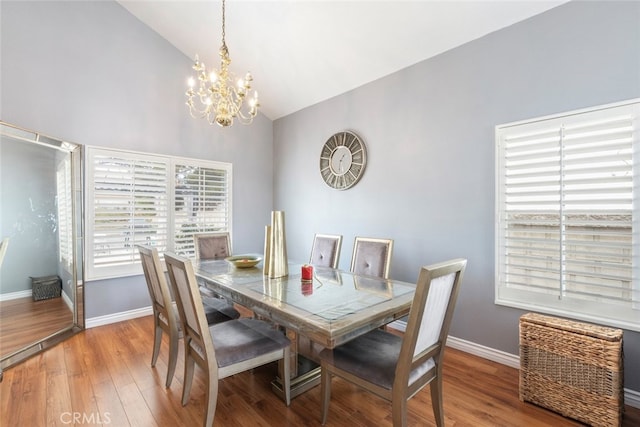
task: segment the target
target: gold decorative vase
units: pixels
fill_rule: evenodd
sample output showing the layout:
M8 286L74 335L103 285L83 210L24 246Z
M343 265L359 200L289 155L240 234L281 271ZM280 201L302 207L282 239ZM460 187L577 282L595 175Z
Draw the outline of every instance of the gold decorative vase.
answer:
M271 234L267 245L266 241L264 246L268 246L268 263L264 264L267 266L267 274L269 278L276 278L283 277L288 275L288 263L286 247L285 224L285 220L284 211L272 211L271 220L270 233L267 227L266 234Z

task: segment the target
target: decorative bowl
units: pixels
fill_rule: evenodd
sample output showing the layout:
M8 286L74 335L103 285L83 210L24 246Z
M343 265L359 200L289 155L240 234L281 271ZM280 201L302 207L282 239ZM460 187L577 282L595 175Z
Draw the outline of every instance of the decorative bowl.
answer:
M253 255L236 255L225 258L226 261L230 263L237 268L248 268L255 267L262 259L261 257Z

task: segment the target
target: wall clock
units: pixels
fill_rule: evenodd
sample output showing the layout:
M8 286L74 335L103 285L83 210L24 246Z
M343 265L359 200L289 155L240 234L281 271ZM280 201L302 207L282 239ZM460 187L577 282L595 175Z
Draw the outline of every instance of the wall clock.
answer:
M362 176L366 165L366 149L364 143L359 136L352 132L348 131L343 131L334 134L326 141L322 149L320 157L320 172L322 177L326 184L332 188L340 190L345 190L355 185Z

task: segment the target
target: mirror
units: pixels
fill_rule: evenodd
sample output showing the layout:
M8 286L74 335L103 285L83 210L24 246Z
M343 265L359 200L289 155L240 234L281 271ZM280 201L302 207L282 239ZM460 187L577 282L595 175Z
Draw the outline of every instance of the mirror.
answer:
M59 342L84 328L84 313L82 244L83 240L82 207L82 146L52 138L0 122L0 240L4 241L0 252L4 253L0 268L0 373L5 369Z

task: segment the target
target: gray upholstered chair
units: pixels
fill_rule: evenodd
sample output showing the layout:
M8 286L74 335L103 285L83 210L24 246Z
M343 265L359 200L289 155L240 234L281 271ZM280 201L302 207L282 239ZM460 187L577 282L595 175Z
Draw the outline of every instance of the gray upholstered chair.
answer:
M169 357L166 387L170 387L175 371L178 353L178 343L182 330L176 305L172 300L159 257L157 249L141 245L137 245L141 257L141 261L152 304L154 319L154 345L151 366L155 367L161 345L163 331L169 336ZM238 318L240 313L224 301L208 297L203 307L208 323L218 323Z
M229 232L209 232L207 233L198 233L193 235L196 259L207 260L216 260L223 259L232 255L231 245L231 241ZM205 286L204 282L199 282L199 289L203 297L221 298Z
M315 234L309 263L316 266L323 267L338 268L342 239L342 235Z
M189 260L165 252L165 259L172 288L176 297L181 321L186 325L184 329L184 347L185 367L182 400L183 406L188 402L196 362L205 372L205 409L204 426L208 427L213 424L217 400L219 380L226 377L275 361L279 362L283 378L286 404L290 405L290 340L281 332L272 328L268 323L255 319L244 318L209 326L207 324L192 264Z
M393 240L387 239L360 237L355 237L350 270L354 273L364 275L374 276L388 279L389 275L393 245Z
M227 232L213 232L209 233L198 233L193 235L194 241L196 259L209 260L223 259L232 255L230 234Z
M415 294L410 311L406 331L402 337L379 329L374 330L332 350L326 349L320 353L321 369L322 424L326 423L331 392L331 377L338 376L391 402L393 426L398 427L407 425L407 401L425 386L430 383L432 405L436 425L444 426L442 398L442 360L448 333L461 281L467 261L462 258L421 268Z

